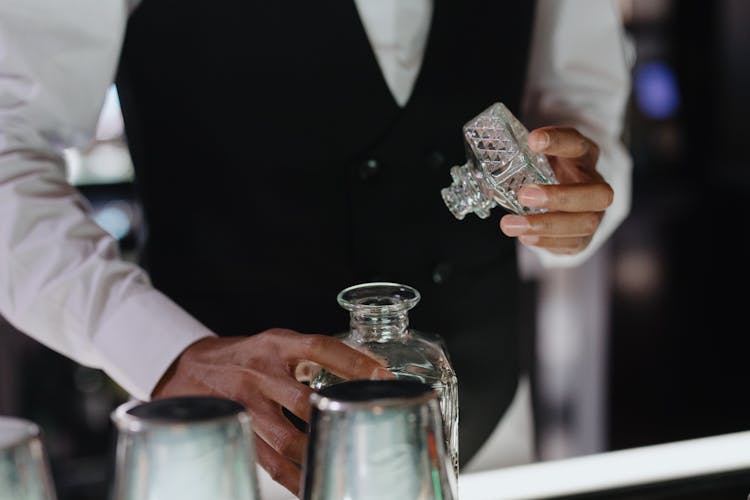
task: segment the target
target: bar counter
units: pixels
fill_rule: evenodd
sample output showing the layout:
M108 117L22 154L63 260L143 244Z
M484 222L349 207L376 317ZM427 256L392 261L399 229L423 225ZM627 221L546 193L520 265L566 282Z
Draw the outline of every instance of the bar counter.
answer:
M748 431L608 452L572 458L542 462L462 475L459 479L459 500L558 500L562 499L653 500L742 500L750 498L750 431ZM267 475L261 474L261 492L263 500L294 500L293 496L285 494L272 484Z

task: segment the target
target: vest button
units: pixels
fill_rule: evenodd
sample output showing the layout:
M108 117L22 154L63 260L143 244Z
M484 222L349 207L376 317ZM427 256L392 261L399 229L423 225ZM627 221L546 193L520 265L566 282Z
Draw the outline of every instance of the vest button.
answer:
M446 159L444 155L439 151L434 151L427 155L425 161L428 168L436 170L441 168L446 164Z
M377 159L371 158L362 162L359 166L359 175L362 180L368 180L372 178L378 174L381 168L380 162Z
M444 283L449 279L452 272L452 265L448 262L442 262L437 264L433 271L432 276L432 280L435 284L440 285Z

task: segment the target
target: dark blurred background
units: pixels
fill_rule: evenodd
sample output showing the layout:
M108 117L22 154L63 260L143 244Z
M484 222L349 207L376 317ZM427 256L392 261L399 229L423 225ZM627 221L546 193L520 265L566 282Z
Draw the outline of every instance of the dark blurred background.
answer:
M609 359L609 448L615 449L750 429L750 406L745 399L750 378L746 361L750 343L744 312L747 293L742 291L750 275L748 238L750 166L744 147L750 128L747 119L750 108L750 3L742 0L700 1L643 1L628 2L630 8L628 28L637 56L633 74L634 90L629 113L628 139L634 162L634 191L632 214L613 239L612 299Z
M633 86L625 137L635 162L632 213L607 245L605 262L607 314L601 337L599 384L597 422L572 435L574 440L595 428L599 434L594 447L554 446L546 452L542 441L542 459L653 444L750 429L750 405L746 400L750 378L745 359L750 350L744 315L746 293L742 291L750 273L747 231L750 166L743 148L750 128L745 122L750 106L750 3L743 0L625 0L621 2L633 63ZM29 418L42 426L60 500L101 500L110 482L113 435L108 413L127 396L99 370L81 367L17 332L0 319L0 414ZM67 151L71 179L92 202L98 222L120 240L125 257L133 259L140 240L140 213L132 195L132 170L122 134L117 97L113 88L103 113L97 142L88 149ZM576 405L537 416L541 432L552 426L576 426ZM589 381L581 379L577 390L585 392Z

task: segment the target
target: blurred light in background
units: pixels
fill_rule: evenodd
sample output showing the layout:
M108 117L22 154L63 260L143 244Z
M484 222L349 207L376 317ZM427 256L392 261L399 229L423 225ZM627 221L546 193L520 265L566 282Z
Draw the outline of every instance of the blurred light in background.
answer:
M124 202L114 201L103 206L95 211L93 217L97 224L114 237L120 241L130 234L133 228L133 211L132 206Z
M635 70L634 81L635 96L638 108L644 115L653 119L667 119L673 117L679 109L680 101L680 95L676 76L674 70L666 63L659 61L652 61L637 66Z
M107 93L100 115L97 127L95 139L91 144L84 148L70 148L64 151L67 170L68 181L74 185L106 184L122 182L131 182L133 178L133 168L132 163L124 136L124 127L117 92L113 85Z
M122 137L124 130L124 124L120 109L119 97L115 86L114 85L109 88L100 116L96 132L96 141L106 141L117 140Z
M615 262L614 275L614 282L620 292L627 298L634 301L650 301L664 289L663 265L660 255L650 247L630 248L623 252Z

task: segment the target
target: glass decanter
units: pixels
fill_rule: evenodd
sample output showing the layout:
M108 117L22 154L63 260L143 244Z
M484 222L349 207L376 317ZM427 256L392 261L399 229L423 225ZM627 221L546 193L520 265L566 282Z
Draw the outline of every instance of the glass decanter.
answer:
M464 125L463 132L467 161L464 165L451 167L450 173L453 180L452 185L440 191L446 206L459 221L472 212L481 218L488 218L491 210L498 204L513 213L522 214L543 213L544 209L523 206L517 200L517 192L524 184L557 184L556 177L545 155L531 150L527 142L529 131L502 103L495 103Z
M350 330L337 335L346 343L385 361L388 369L400 379L414 380L428 384L437 392L443 421L446 444L456 475L458 474L458 404L457 377L451 365L444 341L440 336L417 331L408 327L408 312L420 301L420 293L415 289L405 285L381 282L360 284L343 290L337 297L339 305L350 312ZM311 379L310 386L316 390L344 381L330 372L321 369Z

